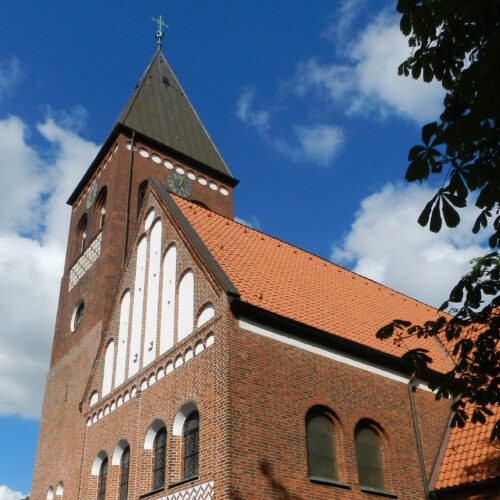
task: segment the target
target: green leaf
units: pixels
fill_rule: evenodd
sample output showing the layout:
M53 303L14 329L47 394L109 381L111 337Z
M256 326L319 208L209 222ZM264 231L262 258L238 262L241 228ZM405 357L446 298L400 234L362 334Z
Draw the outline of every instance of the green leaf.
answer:
M440 199L439 199L434 206L431 215L430 223L429 227L431 231L435 233L439 232L442 226L442 221L440 207Z
M437 128L437 122L433 121L435 122L429 123L427 124L422 127L422 139L424 143L424 144L429 145L430 141L432 137L436 132Z
M444 195L441 199L442 201L442 211L445 222L448 227L455 227L459 224L460 220L459 214L448 201Z
M422 226L425 227L428 223L432 207L434 205L437 195L436 195L427 203L420 215L418 219L418 223Z

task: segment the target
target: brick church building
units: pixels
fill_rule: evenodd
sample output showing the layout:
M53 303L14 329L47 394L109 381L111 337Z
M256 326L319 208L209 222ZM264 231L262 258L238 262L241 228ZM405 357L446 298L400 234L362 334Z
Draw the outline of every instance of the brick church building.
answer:
M436 314L432 308L287 243L233 221L232 198L237 182L220 156L159 48L97 155L68 200L72 213L31 493L32 500L124 500L267 499L298 500L397 498L405 500L423 500L427 487L435 498L498 498L498 451L487 444L487 426L448 432L449 402L437 402L427 386L429 373L410 381L398 356L415 345L410 338L402 347L375 339L376 330L398 316L421 322ZM433 359L432 370L448 371L450 360L443 346L433 339L424 342ZM467 493L473 484L476 497Z

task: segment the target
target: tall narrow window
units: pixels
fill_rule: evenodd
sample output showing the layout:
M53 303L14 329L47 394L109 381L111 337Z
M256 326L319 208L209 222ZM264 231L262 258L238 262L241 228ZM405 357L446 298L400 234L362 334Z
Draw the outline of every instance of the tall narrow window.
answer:
M313 479L319 479L338 480L338 473L336 453L336 447L333 418L324 408L315 408L310 411L306 418L307 449L308 461L308 469L309 477Z
M199 436L199 413L196 411L189 415L184 424L183 435L184 452L183 477L186 478L194 477L198 475Z
M384 482L379 435L371 425L359 425L355 433L355 443L358 469L359 485L382 490L384 489Z
M107 191L105 187L101 189L97 198L96 205L95 213L97 218L97 229L100 230L103 228L105 222L106 210L106 203Z
M87 217L88 216L84 215L78 224L77 229L77 241L76 239L78 253L82 253L85 248L86 241L87 237Z
M106 487L108 468L108 459L106 458L102 461L99 472L98 485L98 500L105 500L106 492Z
M130 455L130 449L128 445L122 454L120 466L121 466L120 478L119 493L119 500L127 500L128 498L129 471Z
M155 489L163 487L165 482L166 449L166 430L164 426L163 428L159 430L155 438L153 449L153 483L152 487Z

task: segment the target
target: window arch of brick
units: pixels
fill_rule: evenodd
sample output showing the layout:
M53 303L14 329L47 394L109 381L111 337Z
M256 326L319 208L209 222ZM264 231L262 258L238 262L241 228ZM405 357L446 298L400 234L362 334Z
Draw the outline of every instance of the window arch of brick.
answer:
M76 249L76 254L79 255L84 251L86 244L88 234L88 218L86 214L84 214L78 223L77 228L75 243Z
M324 406L315 406L308 411L305 418L307 449L308 473L310 479L337 481L339 480L339 471L337 447L338 437L338 423L332 411Z
M106 211L107 191L107 187L102 187L97 197L95 207L95 212L96 222L94 223L97 231L102 230L105 223L106 217Z
M359 483L360 487L366 487L381 490L385 490L385 482L383 464L383 442L384 438L380 428L375 422L364 420L357 424L354 435Z

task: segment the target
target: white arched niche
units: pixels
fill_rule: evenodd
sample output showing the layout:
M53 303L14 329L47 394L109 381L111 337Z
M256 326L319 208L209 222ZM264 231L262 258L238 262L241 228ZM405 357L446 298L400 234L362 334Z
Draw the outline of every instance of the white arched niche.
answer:
M104 362L103 376L102 393L102 397L103 397L110 393L112 386L112 381L114 366L114 340L111 340L108 344L106 348Z
M206 304L202 309L198 317L197 326L198 327L200 327L206 323L215 316L215 309L212 303Z
M94 405L98 402L99 397L98 395L98 391L93 391L90 397L89 406L93 406Z
M124 382L125 378L126 358L128 343L129 319L130 314L131 294L129 289L123 295L121 300L120 309L119 330L117 354L117 358L115 372L115 388Z
M129 378L139 371L142 326L143 324L143 315L144 291L146 272L147 246L147 238L143 237L140 241L137 247L137 255L134 288L134 293L132 309L132 319L131 334L129 356L128 375Z
M125 450L129 445L127 439L123 439L119 441L114 450L111 463L112 465L117 466L121 465L121 460L123 453Z
M144 450L152 450L155 438L158 431L165 427L164 421L157 419L150 425L146 434L144 444Z
M54 496L54 490L52 486L51 485L48 489L46 497L47 500L53 500Z
M162 222L159 218L154 224L151 233L149 249L148 282L148 287L146 301L146 318L143 351L143 366L146 366L154 360L156 356L156 342L157 334L158 308L160 277L161 252Z
M190 269L185 272L181 279L179 286L179 292L178 323L178 340L180 341L189 335L193 331L194 315L194 272Z
M164 257L163 264L163 273L161 315L160 340L160 354L166 352L169 348L173 346L174 340L174 326L175 304L176 267L177 250L175 245L171 245L168 249Z
M189 415L195 411L197 411L197 405L193 402L189 402L182 405L182 406L177 413L174 419L173 428L173 435L178 436L182 436L184 424Z
M153 207L152 206L149 210L145 219L144 228L145 231L148 231L151 226L153 221L155 217L155 211Z
M56 489L56 496L63 496L64 488L63 482L61 481L60 481L57 486Z
M105 451L101 450L97 455L94 460L91 469L91 475L94 476L98 476L99 474L102 463L107 457L107 455Z

